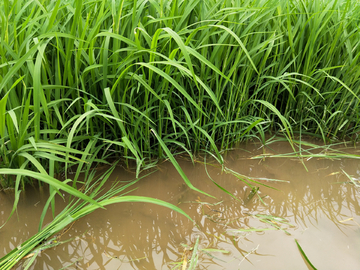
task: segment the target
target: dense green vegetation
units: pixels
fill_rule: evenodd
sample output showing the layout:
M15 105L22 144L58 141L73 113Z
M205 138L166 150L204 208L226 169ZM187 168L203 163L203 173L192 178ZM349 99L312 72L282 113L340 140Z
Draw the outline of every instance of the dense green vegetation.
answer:
M346 137L357 140L360 129L359 97L360 93L360 34L359 29L360 7L358 1L344 0L333 1L209 0L170 1L164 0L107 0L77 1L73 0L39 1L5 0L0 2L0 183L3 188L14 187L17 197L19 187L37 180L51 185L50 191L62 189L92 204L91 198L76 191L76 182L71 186L56 180L58 174L64 173L66 178L69 167L75 165L79 174L85 162L94 165L120 159L125 165L136 169L137 175L143 170L154 166L159 158L169 157L187 183L191 185L172 156L177 153L186 152L191 155L200 151L208 151L222 164L221 152L239 141L254 138L265 142L265 132L279 132L292 142L294 136L309 134L318 136L325 142Z
M60 172L64 162L75 162L90 140L99 138L92 152L102 159L112 157L135 160L139 169L147 166L156 157L165 156L159 138L172 151L187 150L195 152L205 148L219 155L218 149L225 149L235 142L273 130L285 131L289 139L295 131L320 135L323 140L357 135L359 128L359 77L360 35L358 27L360 6L352 1L125 1L5 1L1 3L0 92L0 104L1 168L27 168L38 171L37 160L46 171ZM14 185L10 178L2 180L2 186Z

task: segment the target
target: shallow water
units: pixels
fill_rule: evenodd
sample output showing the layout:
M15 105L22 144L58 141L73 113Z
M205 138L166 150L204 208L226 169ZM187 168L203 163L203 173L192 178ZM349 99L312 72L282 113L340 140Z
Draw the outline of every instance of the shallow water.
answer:
M234 199L216 187L207 175L204 164L198 163L194 165L182 158L178 161L194 186L216 197L214 199L190 190L170 163L163 163L158 166L159 170L136 184L137 189L131 195L149 196L167 201L177 205L192 217L199 226L195 226L183 216L161 206L139 203L124 203L110 206L105 210L98 210L76 222L59 235L58 242L72 240L41 252L31 269L172 269L178 265L178 269L182 269L179 262L190 259L191 252L187 251L199 236L199 269L311 269L301 255L295 242L297 240L313 265L319 269L360 269L360 194L341 171L342 168L356 180L360 180L360 162L353 159L332 160L312 158L301 163L299 159L279 158L250 159L263 153L263 149L257 144L248 144L226 154L225 164L227 168L252 178L262 178L258 181L275 189L260 185L258 194L251 198L249 196L251 189L240 179L216 166L206 166L207 171L213 180L238 198ZM0 256L4 255L23 242L37 230L39 217L47 195L37 190L28 190L20 202L18 212L19 220L14 216L0 231ZM11 210L13 197L0 193L1 224L5 221ZM114 172L109 183L133 179L134 175L118 167ZM279 153L290 152L291 148L285 143L270 144L271 149L265 149L266 153ZM273 222L265 217L269 216L276 218ZM280 223L283 217L288 224ZM269 179L285 180L274 182ZM356 148L346 150L356 152ZM61 209L61 201L56 205ZM280 226L282 230L278 230L274 226Z

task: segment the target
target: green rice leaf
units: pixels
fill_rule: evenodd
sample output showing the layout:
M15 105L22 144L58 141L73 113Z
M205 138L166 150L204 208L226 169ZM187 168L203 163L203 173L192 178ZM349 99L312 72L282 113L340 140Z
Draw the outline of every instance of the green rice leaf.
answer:
M178 163L168 148L163 141L156 132L152 128L151 130L157 139L165 152L172 163L180 175L188 186L192 189L198 192L206 195L210 197L215 198L215 197L208 194L194 187L186 175L183 171Z
M18 175L30 177L46 183L52 186L57 189L60 189L91 204L91 205L95 205L99 208L103 208L104 207L97 202L81 192L48 175L31 171L24 169L0 169L0 174L3 175Z
M299 250L303 257L313 270L317 270L318 269L314 267L308 258L305 253L296 239L295 240L296 244Z

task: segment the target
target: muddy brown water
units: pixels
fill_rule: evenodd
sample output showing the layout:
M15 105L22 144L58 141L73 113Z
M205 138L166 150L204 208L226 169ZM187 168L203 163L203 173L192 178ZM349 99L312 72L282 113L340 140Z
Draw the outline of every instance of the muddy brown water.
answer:
M311 269L299 252L295 238L299 243L316 269L360 269L360 217L359 192L341 172L342 168L356 180L360 180L360 161L352 159L333 160L312 158L304 161L308 171L298 159L280 158L249 159L264 152L257 144L248 144L226 154L225 161L226 167L248 177L261 178L260 182L277 190L261 186L257 195L249 200L250 189L244 182L230 173L225 173L217 166L207 166L208 173L217 183L236 196L240 200L235 200L215 186L210 179L201 163L193 164L181 158L179 163L194 186L216 197L212 199L189 189L170 163L163 163L158 166L159 170L136 184L137 189L130 194L147 196L164 200L179 206L197 222L197 227L183 216L164 207L141 203L124 203L110 206L105 210L98 210L76 222L62 232L58 239L61 245L42 251L30 269L182 269L181 261L188 260L191 252L187 251L199 237L199 256L198 269ZM17 212L0 231L0 257L5 255L36 232L40 215L46 199L46 192L37 189L28 190L22 195ZM0 193L0 224L6 220L11 210L13 201L12 196ZM133 179L134 175L118 167L113 173L109 183ZM267 152L280 153L292 151L286 143L271 144ZM279 179L287 182L274 182L269 179ZM63 204L60 199L56 207L61 208ZM356 154L357 149L346 149ZM265 219L270 215L277 220ZM281 218L286 219L287 224L281 222ZM278 230L275 226L279 226L284 230Z

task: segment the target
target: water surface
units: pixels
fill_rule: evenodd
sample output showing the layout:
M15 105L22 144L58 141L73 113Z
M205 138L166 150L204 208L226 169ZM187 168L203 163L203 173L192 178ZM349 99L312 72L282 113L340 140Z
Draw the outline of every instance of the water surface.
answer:
M270 144L270 148L262 149L259 144L249 143L227 154L225 160L226 171L212 161L206 168L201 157L195 165L183 158L179 158L179 163L194 186L216 197L210 198L189 189L171 164L167 162L161 163L156 172L136 184L137 189L130 194L161 199L179 206L197 222L197 227L183 216L164 207L142 203L124 203L110 206L105 210L98 210L74 223L59 234L58 242L70 241L43 251L30 269L163 269L182 268L180 261L189 260L191 254L189 250L199 236L199 269L311 269L301 255L295 243L296 238L314 266L320 269L360 269L360 216L359 193L342 172L343 169L356 180L360 180L360 162L353 159L334 160L313 158L304 160L284 158L251 159L258 155L290 152L291 148L285 143ZM46 193L36 190L27 190L19 204L18 217L14 216L0 232L1 257L36 232L42 207L46 200ZM2 193L0 199L1 214L0 219L3 224L11 210L12 197ZM116 168L108 184L121 180L126 181L135 178L133 174L121 168ZM260 188L257 195L249 196L251 190L242 179ZM209 177L233 194L238 200L231 197L216 187ZM239 179L229 171L235 171L247 177ZM255 179L270 188L249 181ZM356 149L350 148L345 151L356 153ZM61 209L61 199L57 205ZM270 179L284 180L274 182Z

